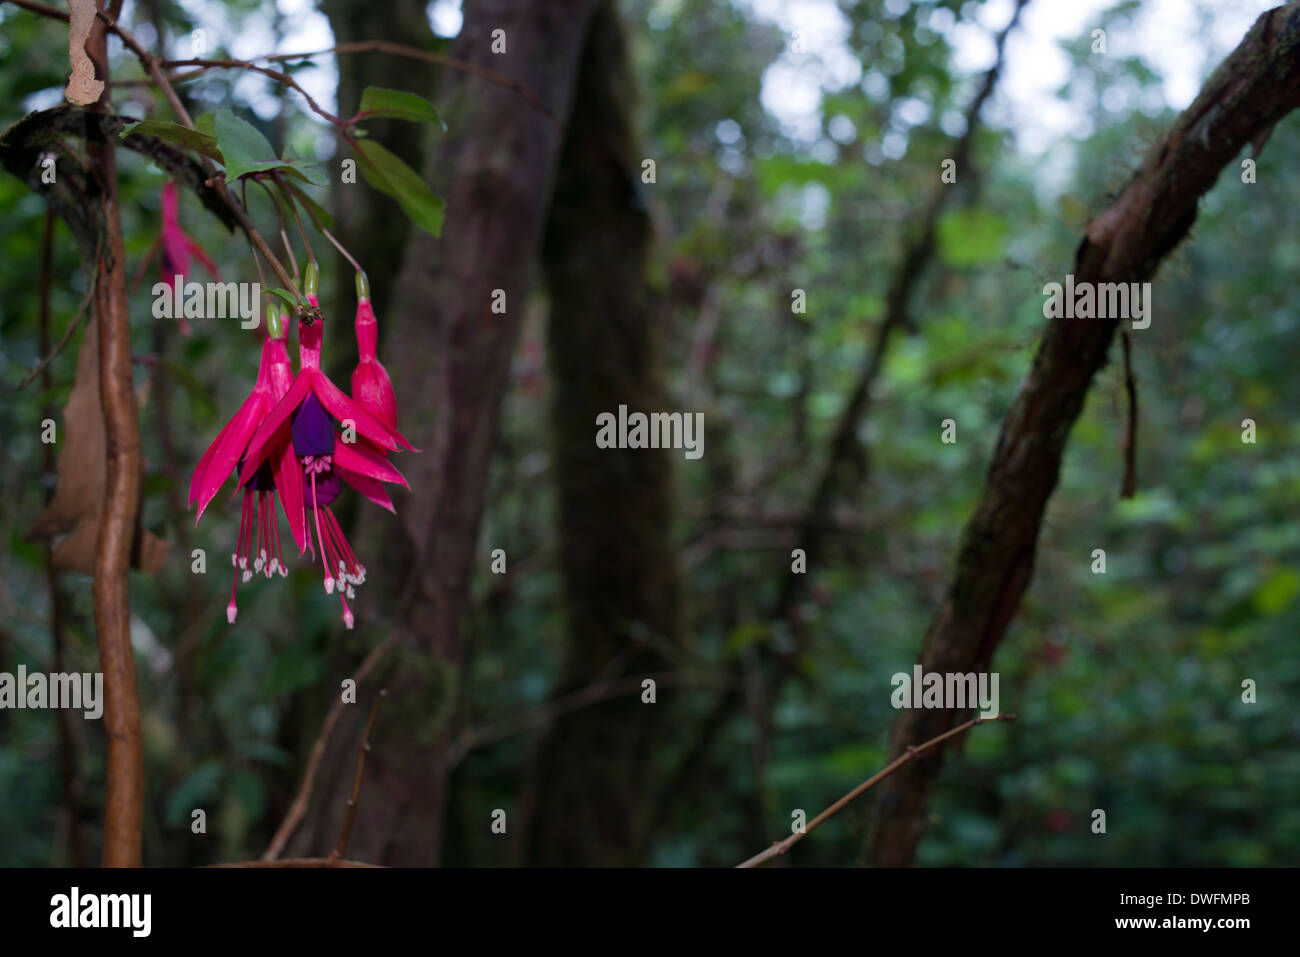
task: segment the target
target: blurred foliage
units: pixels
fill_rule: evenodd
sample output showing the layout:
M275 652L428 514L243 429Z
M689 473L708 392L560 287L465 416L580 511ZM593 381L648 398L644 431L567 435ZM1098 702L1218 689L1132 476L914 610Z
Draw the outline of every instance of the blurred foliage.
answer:
M1035 580L996 660L1003 708L1019 721L976 728L946 762L919 863L978 865L1250 865L1300 862L1300 658L1290 653L1300 621L1300 424L1284 410L1300 405L1293 346L1300 333L1300 241L1292 212L1300 206L1300 118L1276 128L1249 186L1231 163L1203 205L1193 234L1157 275L1152 326L1132 337L1139 396L1138 496L1120 501L1126 404L1118 345L1074 431L1042 532ZM861 79L821 97L818 136L794 136L760 105L763 75L774 63L816 60L744 5L701 0L635 0L624 7L635 40L647 156L657 159L657 183L643 187L661 237L654 276L666 300L669 386L679 407L706 413L707 455L678 467L678 524L690 636L684 668L742 671L757 645L792 649L788 626L766 620L832 430L873 338L902 242L933 187L977 78L954 71L951 25L979 15L978 2L842 3ZM981 490L1002 417L1028 367L1042 322L1042 286L1070 271L1082 224L1108 204L1171 117L1159 76L1141 60L1090 55L1089 28L1067 46L1073 69L1059 96L1080 115L1080 134L1037 157L1016 151L1011 128L984 126L939 228L937 251L913 308L914 328L895 340L861 435L872 468L867 483L837 510L828 554L810 557L806 627L815 639L763 725L734 720L706 756L705 786L669 809L652 860L661 865L732 865L787 832L793 808L813 815L885 763L892 673L909 669L946 584L959 534ZM249 588L235 633L225 626L223 562L236 525L228 507L187 535L208 552L211 575L197 578L176 546L165 574L132 580L148 765L147 862L193 864L257 856L280 820L313 737L347 667L383 636L382 627L343 635L309 568L293 572L285 588ZM540 708L550 695L562 648L549 452L542 293L531 303L503 412L476 579L466 707L483 722ZM147 306L152 273L132 297L137 351L166 351L171 434L158 429L154 366L136 370L144 404L146 527L177 541L191 464L254 379L255 350L230 327L160 334ZM49 661L48 599L41 549L21 539L43 495L38 421L67 398L79 336L54 367L54 388L11 394L0 408L7 467L0 476L0 671ZM65 862L55 723L49 712L0 712L0 865ZM41 202L8 175L0 180L0 379L11 388L35 362ZM457 773L447 827L449 863L495 863L492 839L468 820L515 797L530 741L517 735L472 752ZM6 124L62 86L59 31L6 7L0 41ZM230 107L309 161L329 158L322 127L290 100L275 120L248 112L242 78L214 73L186 87L205 112ZM138 156L122 154L123 223L132 270L157 235L160 173ZM860 859L870 797L838 815L790 857L795 864L846 864ZM248 251L184 196L181 219L231 278L250 279ZM80 729L83 837L94 848L102 798L102 730L89 722ZM52 305L56 341L85 290L85 274L65 230L58 232ZM94 670L88 579L64 581L71 670ZM653 759L667 777L690 748L718 692L682 690L680 746ZM1130 28L1138 5L1124 3L1101 20L1109 31ZM261 15L250 1L230 14L228 41ZM188 810L208 809L209 835L190 840ZM489 551L508 549L510 575L486 575ZM1107 835L1089 833L1092 808L1107 810ZM958 444L939 443L942 419L958 421ZM1258 704L1241 703L1243 679L1258 682ZM1258 443L1241 443L1242 419L1258 423ZM791 312L792 290L806 291L807 314ZM1095 548L1106 550L1106 574L1090 571Z

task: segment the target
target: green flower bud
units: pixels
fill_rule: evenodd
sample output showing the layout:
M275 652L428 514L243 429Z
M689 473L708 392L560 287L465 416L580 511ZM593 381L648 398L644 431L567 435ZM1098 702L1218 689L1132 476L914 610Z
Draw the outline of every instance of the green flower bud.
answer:
M275 301L269 301L264 308L266 314L266 318L268 333L271 338L283 338L284 334L284 325L279 306Z

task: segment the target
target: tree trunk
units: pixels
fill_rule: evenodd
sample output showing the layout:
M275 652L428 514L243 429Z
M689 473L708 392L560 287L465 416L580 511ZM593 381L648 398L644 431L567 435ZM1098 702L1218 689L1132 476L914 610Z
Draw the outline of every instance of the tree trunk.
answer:
M600 449L595 442L597 415L627 406L629 412L665 409L658 367L659 303L646 278L652 226L639 186L641 158L633 123L634 89L629 53L615 3L605 0L596 11L586 43L543 245L543 263L550 293L549 360L553 380L555 464L559 491L560 560L567 627L566 659L558 693L567 694L599 682L661 671L670 660L664 649L677 643L677 577L672 542L672 452L664 449ZM538 826L529 829L531 855L538 864L618 866L642 864L647 850L651 790L645 780L666 734L674 734L662 700L648 705L639 690L560 716L546 735L533 777L539 789L535 806Z
M463 28L450 55L508 75L537 94L548 110L532 105L515 90L458 72L446 72L439 107L448 127L431 155L426 178L447 203L445 235L440 239L413 230L387 316L386 356L399 400L399 426L423 452L398 456L413 492L396 497L398 516L386 552L372 563L369 586L383 591L399 643L376 676L393 690L376 732L348 857L375 863L428 866L439 861L449 770L446 752L458 729L454 723L461 679L464 614L500 404L531 278L529 267L538 245L577 71L577 64L594 0L549 0L544 5L485 0L467 6ZM356 760L355 735L335 735L318 786L313 823L292 845L323 853L336 841ZM385 636L358 618L358 633L370 647ZM493 32L503 30L507 52L493 53ZM492 312L495 290L505 293L506 312ZM490 825L489 808L483 809L483 827Z

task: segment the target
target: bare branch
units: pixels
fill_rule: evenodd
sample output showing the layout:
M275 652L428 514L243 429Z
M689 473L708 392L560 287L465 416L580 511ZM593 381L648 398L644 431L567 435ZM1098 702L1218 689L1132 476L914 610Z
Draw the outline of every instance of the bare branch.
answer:
M298 825L305 816L316 777L329 738L347 706L340 697L333 704L312 747L307 765L293 801L285 818L278 828L262 857L261 861L275 861L283 850ZM384 655L392 646L395 640L391 635L372 650L357 669L353 677L358 687L365 680Z
M824 810L809 822L803 831L795 833L739 864L737 868L752 868L773 857L785 854L792 846L821 824L865 792L926 750L979 724L995 721L1015 721L1017 716L1013 714L1000 714L992 718L974 718L931 739L920 745L908 747L905 752L880 771L856 787Z
M340 859L347 846L354 825L366 755L370 749L370 738L382 703L389 693L387 689L381 689L373 707L363 735L351 795L347 803L347 811L343 830L337 845L327 858L331 862Z

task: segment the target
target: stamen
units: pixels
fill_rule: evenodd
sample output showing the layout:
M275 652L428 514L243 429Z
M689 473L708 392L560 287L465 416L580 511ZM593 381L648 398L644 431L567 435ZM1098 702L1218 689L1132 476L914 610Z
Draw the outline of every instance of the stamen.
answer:
M320 524L320 510L317 504L316 473L312 471L311 478L312 506L317 532L317 536L321 544L321 556L325 579L325 589L327 594L331 594L333 590L333 580L330 575L325 553L325 540L321 533Z
M274 571L282 566L282 556L279 536L278 531L278 517L276 511L276 503L274 493L271 498L270 510L271 516L271 527L273 531L275 557L273 560L271 571L267 575L274 573Z

